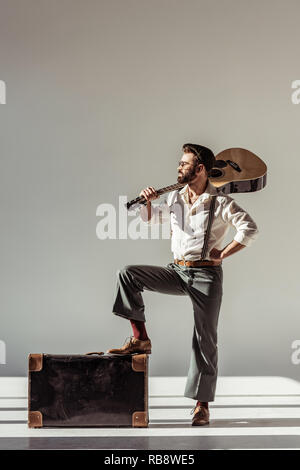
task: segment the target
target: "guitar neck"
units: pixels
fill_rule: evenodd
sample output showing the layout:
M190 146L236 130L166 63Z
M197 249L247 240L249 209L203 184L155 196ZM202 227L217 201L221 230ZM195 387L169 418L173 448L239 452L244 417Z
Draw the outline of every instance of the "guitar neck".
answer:
M168 192L175 190L180 189L186 185L186 183L176 183L172 185L171 185L161 188L156 191L158 195L161 195ZM130 201L126 204L128 210L133 204L137 203L141 203L145 204L146 202L145 198L142 196L140 196Z

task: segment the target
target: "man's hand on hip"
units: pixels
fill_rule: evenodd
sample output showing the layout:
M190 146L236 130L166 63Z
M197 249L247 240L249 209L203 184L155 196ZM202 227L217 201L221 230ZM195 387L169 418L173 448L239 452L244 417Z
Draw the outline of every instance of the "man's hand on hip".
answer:
M210 251L210 256L213 260L217 260L221 261L225 258L231 255L245 247L245 246L234 240L233 241L226 246L226 247L221 250L214 248Z

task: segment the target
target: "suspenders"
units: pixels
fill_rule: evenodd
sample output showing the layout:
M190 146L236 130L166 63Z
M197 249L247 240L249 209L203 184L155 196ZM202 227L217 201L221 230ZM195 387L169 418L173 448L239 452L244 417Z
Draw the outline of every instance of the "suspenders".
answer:
M204 260L206 256L207 252L209 236L210 236L211 227L214 215L215 204L216 198L217 195L212 195L210 206L208 223L205 235L204 242L201 255L201 260Z

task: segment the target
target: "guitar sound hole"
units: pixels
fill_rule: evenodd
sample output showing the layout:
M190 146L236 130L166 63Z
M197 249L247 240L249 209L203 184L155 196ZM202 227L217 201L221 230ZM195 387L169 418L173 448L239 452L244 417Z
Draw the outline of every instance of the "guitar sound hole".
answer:
M227 166L227 162L223 160L216 160L216 162L214 166L216 168L223 168Z
M210 171L209 175L210 177L215 178L221 177L223 174L223 172L221 170L214 168Z

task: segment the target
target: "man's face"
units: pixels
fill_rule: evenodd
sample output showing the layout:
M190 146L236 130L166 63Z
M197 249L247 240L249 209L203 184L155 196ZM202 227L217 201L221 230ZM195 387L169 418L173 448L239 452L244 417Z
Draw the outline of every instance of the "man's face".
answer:
M177 182L180 183L188 183L194 180L198 173L196 170L198 167L198 162L193 160L195 160L194 155L191 153L184 153L179 163L179 165L177 169L178 171L178 175Z

